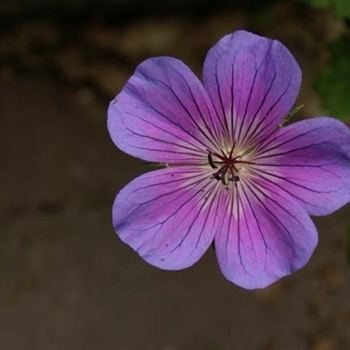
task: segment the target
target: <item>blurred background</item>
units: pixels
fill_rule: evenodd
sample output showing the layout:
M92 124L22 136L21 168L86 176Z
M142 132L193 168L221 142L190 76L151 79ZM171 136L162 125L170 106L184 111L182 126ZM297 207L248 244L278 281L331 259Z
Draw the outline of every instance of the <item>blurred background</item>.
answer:
M150 56L161 55L175 56L186 62L199 76L206 52L220 37L237 29L245 29L281 40L295 55L303 71L303 84L298 103L305 105L298 114L299 118L321 115L333 115L347 122L350 117L350 89L349 4L341 0L278 1L180 0L0 0L0 224L0 350L105 349L128 350L223 350L243 349L281 350L350 350L350 277L347 248L350 207L346 207L331 216L315 219L320 235L320 244L310 262L304 269L264 290L246 291L226 281L219 271L214 253L211 249L195 266L180 272L164 272L148 265L116 237L111 225L111 206L117 192L133 178L145 171L140 161L121 153L112 143L106 129L106 109L110 100L118 93L139 62Z

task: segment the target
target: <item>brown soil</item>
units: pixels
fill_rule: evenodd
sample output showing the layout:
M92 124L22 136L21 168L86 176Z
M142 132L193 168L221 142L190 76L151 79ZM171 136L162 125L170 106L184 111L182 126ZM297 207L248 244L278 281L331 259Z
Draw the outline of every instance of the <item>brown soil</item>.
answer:
M316 219L320 235L320 244L309 264L301 271L262 291L246 291L227 282L219 271L214 253L210 250L200 262L191 268L180 272L164 272L148 265L116 237L111 226L111 205L118 190L144 170L140 162L118 151L109 139L105 123L105 112L108 101L120 88L141 58L157 54L172 55L182 58L198 72L205 52L222 35L240 27L253 29L271 36L281 37L298 58L305 72L305 80L300 100L305 104L304 115L320 112L319 101L308 83L326 55L325 43L342 31L342 26L326 13L315 13L307 20L298 17L293 6L274 10L274 23L253 21L244 13L217 14L204 19L175 18L162 21L144 20L122 28L104 26L100 23L92 22L69 30L43 22L17 23L1 35L0 50L0 182L2 186L0 205L1 234L0 239L0 350L42 350L66 349L171 350L294 349L327 350L350 349L350 271L346 259L346 228L349 222L349 205L330 217Z

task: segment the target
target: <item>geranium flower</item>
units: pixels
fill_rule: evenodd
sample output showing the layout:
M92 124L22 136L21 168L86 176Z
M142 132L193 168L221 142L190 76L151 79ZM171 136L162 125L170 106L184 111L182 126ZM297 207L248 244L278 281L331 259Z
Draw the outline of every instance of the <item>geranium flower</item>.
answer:
M124 187L117 196L113 208L113 226L120 238L134 249L147 262L162 269L177 270L191 266L201 257L213 242L221 271L229 281L247 289L262 288L299 269L307 263L317 244L317 231L309 215L325 215L331 213L350 201L350 132L344 124L332 118L322 117L296 122L288 126L280 127L294 103L301 83L301 71L291 53L279 42L244 31L238 31L222 38L208 53L204 63L202 84L184 63L172 57L158 57L149 59L140 64L123 89L111 103L108 112L108 129L115 144L126 153L150 162L163 163L165 168L143 174Z

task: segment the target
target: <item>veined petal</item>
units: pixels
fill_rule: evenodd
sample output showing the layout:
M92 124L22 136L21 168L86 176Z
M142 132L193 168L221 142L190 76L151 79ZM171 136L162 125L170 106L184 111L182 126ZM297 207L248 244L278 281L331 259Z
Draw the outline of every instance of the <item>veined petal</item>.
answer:
M287 193L294 197L305 210L311 215L326 215L333 212L350 201L350 131L346 125L335 119L324 117L320 117L294 123L279 130L265 141L259 148L253 160L255 164L253 168L257 176L266 178L268 181L275 182L280 189L281 193Z
M120 238L134 249L149 263L163 269L176 270L185 268L194 264L204 253L212 242L217 229L217 224L222 215L216 203L220 198L220 191L217 191L217 186L222 184L212 181L207 170L203 171L203 167L194 167L184 166L176 168L168 168L150 172L140 176L123 188L117 196L113 208L113 225Z
M227 279L236 284L247 289L264 288L284 276L292 273L304 266L312 254L317 244L317 233L315 227L310 218L302 207L288 195L282 196L278 190L268 182L261 180L259 184L248 181L238 185L228 206L220 208L226 212L222 227L215 239L215 245L220 268Z
M237 145L250 146L255 143L262 137L267 135L281 123L291 109L297 97L301 81L301 71L296 61L286 47L278 41L266 38L244 31L237 31L232 34L224 36L208 53L205 60L203 73L204 85L210 96L217 112L222 118L224 126L223 133L232 140L236 140Z
M145 160L175 164L196 164L201 163L207 154L206 150L214 145L218 135L210 117L214 113L212 105L203 86L190 69L179 60L169 57L158 57L149 59L140 64L121 92L110 104L108 111L108 129L113 140L118 147L127 153Z

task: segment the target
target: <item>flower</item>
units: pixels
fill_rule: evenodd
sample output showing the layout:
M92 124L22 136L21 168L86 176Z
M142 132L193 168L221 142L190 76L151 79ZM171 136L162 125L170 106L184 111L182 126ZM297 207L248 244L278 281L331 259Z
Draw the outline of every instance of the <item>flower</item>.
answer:
M202 84L184 63L172 57L158 57L149 59L140 64L123 89L110 104L108 111L108 129L114 143L124 152L147 161L163 163L165 168L143 174L124 187L117 196L113 206L113 226L120 238L134 249L147 262L162 269L177 270L191 266L202 256L213 242L221 271L228 280L246 289L262 288L303 267L309 260L317 244L317 231L309 215L324 215L332 213L350 201L350 132L344 124L332 118L320 117L296 122L287 126L280 126L295 102L301 81L301 71L291 53L279 42L244 31L237 31L222 38L208 53L204 63Z

